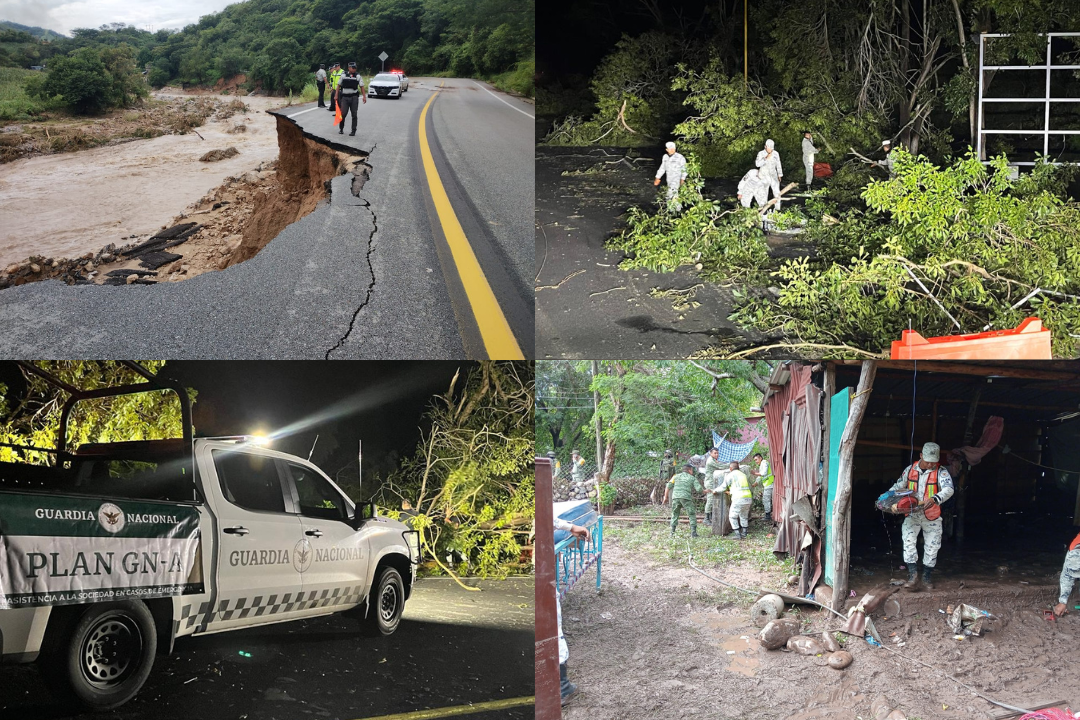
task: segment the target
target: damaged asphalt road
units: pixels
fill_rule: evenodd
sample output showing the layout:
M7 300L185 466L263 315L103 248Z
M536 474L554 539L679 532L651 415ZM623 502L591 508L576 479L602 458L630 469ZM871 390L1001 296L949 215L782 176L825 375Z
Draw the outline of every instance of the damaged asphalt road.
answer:
M436 163L454 207L524 354L531 358L533 334L531 276L534 271L530 224L533 204L532 106L472 80L415 79L401 100L372 100L360 106L358 135L338 135L330 113L310 105L280 110L312 137L366 156L371 176L354 196L351 174L331 179L331 200L287 227L251 260L178 283L120 286L66 285L58 281L35 282L0 291L0 353L7 357L94 357L245 358L466 358L469 318L462 318L453 278L440 261L436 234L427 208L418 148L418 123L421 110L436 89L441 91L428 112Z
M534 590L532 577L479 582L482 592L465 592L448 578L420 579L397 632L389 637L363 637L357 619L336 615L178 641L174 655L159 657L145 686L134 700L106 716L115 720L186 720L192 716L207 720L326 718L333 720L355 720L397 713L531 697L534 693ZM0 718L89 720L101 714L84 714L54 704L34 665L0 667ZM520 705L468 716L480 720L523 720L534 717L532 705Z

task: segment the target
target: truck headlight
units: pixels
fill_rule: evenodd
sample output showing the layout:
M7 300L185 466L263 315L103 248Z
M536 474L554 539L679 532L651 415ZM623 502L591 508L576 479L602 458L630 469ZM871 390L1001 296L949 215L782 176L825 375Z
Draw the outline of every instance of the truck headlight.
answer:
M407 530L402 532L403 538L409 549L411 562L415 565L420 564L421 557L420 548L419 531L415 530Z

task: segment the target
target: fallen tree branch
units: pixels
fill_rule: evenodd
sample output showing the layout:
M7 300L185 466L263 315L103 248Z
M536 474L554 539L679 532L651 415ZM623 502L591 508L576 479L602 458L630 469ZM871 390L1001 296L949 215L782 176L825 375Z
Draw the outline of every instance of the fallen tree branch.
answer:
M617 286L619 287L614 287L607 290L590 293L590 297L600 295L619 290L624 290L627 288L624 286Z
M571 279L585 272L585 270L581 269L570 274L558 283L555 285L548 285L536 286L533 290L552 289L557 289Z
M764 215L767 211L769 209L779 202L782 196L793 188L797 187L797 183L790 183L780 191L780 195L773 198L759 209L759 214Z
M793 349L808 348L830 350L846 350L871 359L885 359L885 353L873 353L844 344L838 345L831 345L811 343L779 343L770 345L751 348L727 355L724 359L737 359L751 356L756 353L774 349Z

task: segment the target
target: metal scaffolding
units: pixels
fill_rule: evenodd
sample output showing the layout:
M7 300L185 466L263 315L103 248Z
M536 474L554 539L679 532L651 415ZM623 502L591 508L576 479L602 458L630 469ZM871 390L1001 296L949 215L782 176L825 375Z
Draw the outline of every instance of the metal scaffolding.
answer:
M1080 71L1080 65L1054 65L1052 59L1052 47L1053 37L1071 37L1080 38L1080 33L1046 33L1046 64L1036 65L1005 65L991 66L985 65L986 39L1010 37L1008 34L980 34L979 53L979 65L977 141L977 156L985 163L986 142L984 138L988 135L1019 135L1034 136L1043 135L1043 154L1049 156L1049 143L1051 135L1080 135L1080 130L1052 129L1050 113L1052 103L1079 103L1080 98L1051 97L1051 72L1055 70L1069 70ZM1008 98L984 97L985 84L985 74L989 71L1045 71L1045 89L1042 97ZM1042 104L1044 108L1044 120L1042 129L1017 130L985 128L984 105L988 103L1011 103ZM1023 166L1034 166L1036 162L1022 161L1009 164Z

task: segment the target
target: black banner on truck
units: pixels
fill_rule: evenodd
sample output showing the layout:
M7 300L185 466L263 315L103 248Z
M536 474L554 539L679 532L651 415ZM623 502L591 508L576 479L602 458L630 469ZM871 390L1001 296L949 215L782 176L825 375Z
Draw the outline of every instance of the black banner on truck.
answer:
M15 493L3 495L0 505L0 609L106 601L127 598L151 598L203 592L198 509L187 505L121 500L104 501L87 498Z

